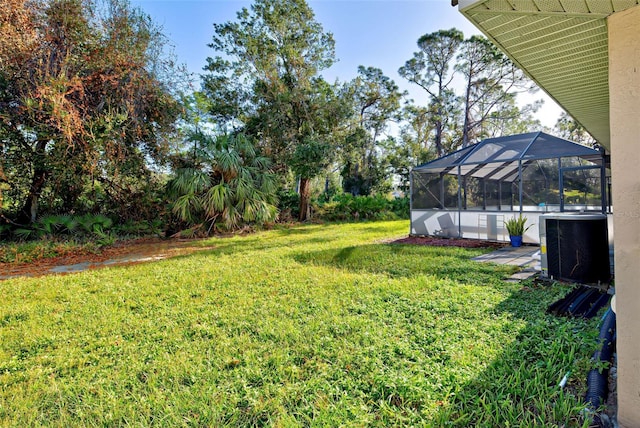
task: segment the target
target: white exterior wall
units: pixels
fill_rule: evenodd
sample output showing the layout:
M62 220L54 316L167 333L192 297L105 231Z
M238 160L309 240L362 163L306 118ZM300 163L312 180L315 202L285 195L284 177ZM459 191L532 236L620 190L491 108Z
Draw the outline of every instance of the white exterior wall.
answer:
M461 211L459 216L457 210L412 210L411 215L411 235L425 235L449 237L459 237L459 231L462 238L491 240L509 242L509 236L504 225L504 221L519 216L519 212L497 211ZM527 212L522 215L528 219L527 225L532 227L524 234L523 243L539 244L538 217L545 212Z
M411 227L410 234L415 235L424 235L450 237L458 237L461 230L461 238L482 239L505 242L509 242L509 237L503 222L518 216L520 212L500 211L461 211L459 216L457 210L411 210ZM531 211L523 212L523 216L528 219L527 225L531 225L523 237L523 242L530 244L540 244L538 224L540 216L544 214L562 214L554 212L534 211L535 207L530 207ZM609 240L611 247L613 242L613 226L612 216L608 215Z
M618 373L618 421L621 427L640 427L640 177L638 170L640 163L640 5L622 12L611 15L608 19L609 45L609 76L612 178L614 214L614 225L616 230L615 251L615 265Z

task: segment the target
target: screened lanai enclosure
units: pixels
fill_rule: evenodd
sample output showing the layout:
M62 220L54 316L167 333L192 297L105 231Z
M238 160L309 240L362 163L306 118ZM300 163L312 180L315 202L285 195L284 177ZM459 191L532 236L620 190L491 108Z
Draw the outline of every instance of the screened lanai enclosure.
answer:
M504 226L505 221L520 214L527 218L530 228L523 237L525 242L538 243L538 216L551 212L611 212L608 197L610 193L608 171L604 153L576 143L540 132L487 139L415 168L411 172L411 234L469 238L508 241L508 234Z

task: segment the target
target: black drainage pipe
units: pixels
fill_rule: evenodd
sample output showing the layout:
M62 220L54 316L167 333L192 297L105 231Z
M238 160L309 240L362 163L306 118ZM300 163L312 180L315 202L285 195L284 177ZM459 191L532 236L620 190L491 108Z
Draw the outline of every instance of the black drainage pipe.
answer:
M594 317L600 309L608 304L611 297L612 296L606 293L601 293L601 294L588 310L584 313L583 317L589 319Z
M598 409L606 401L608 390L608 368L601 371L597 369L593 369L588 373L587 382L587 392L585 398L585 402L594 410ZM599 340L602 345L601 349L595 351L592 358L597 362L607 363L611 360L615 343L614 339L616 324L616 318L615 314L610 308L604 316L599 335Z

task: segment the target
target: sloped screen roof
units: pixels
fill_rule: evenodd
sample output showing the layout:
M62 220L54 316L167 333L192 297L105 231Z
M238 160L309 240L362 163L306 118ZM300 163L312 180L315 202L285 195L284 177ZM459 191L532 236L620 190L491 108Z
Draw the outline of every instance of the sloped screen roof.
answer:
M599 151L580 145L576 143L541 132L536 132L488 139L445 156L414 168L415 172L458 174L459 166L461 175L510 181L517 178L517 173L520 163L524 165L533 160L567 157L579 157L597 164L602 157Z

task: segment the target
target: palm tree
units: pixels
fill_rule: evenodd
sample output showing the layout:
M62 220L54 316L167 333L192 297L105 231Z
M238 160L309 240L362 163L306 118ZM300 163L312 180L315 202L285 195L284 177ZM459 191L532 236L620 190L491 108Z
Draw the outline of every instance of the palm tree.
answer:
M278 212L276 205L276 179L270 169L271 163L269 159L258 154L253 144L243 135L222 135L215 137L196 131L190 138L196 145L192 165L177 169L174 176L166 185L171 202L172 213L182 221L196 228L203 228L208 226L207 233L216 227L222 226L227 229L236 229L243 225L251 223L262 224L276 219Z

